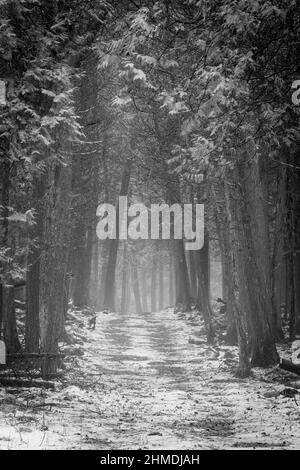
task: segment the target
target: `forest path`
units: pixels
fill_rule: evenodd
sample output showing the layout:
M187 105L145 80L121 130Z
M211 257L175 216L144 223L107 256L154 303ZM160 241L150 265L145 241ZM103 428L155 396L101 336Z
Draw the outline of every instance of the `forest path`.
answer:
M43 396L33 397L26 409L12 407L5 416L0 405L0 448L125 449L195 449L250 448L300 448L300 412L295 402L281 397L264 397L265 393L283 386L258 380L263 372L255 371L254 377L243 380L235 379L227 364L234 363L236 352L234 348L222 347L217 350L206 346L199 319L195 314L177 315L170 310L155 314L99 315L96 330L89 333L89 340L85 345L85 355L74 363L68 375L68 383L56 392L44 392ZM34 407L37 399L45 404L52 402L53 406ZM4 441L2 419L5 423L7 440ZM17 399L22 401L22 393Z

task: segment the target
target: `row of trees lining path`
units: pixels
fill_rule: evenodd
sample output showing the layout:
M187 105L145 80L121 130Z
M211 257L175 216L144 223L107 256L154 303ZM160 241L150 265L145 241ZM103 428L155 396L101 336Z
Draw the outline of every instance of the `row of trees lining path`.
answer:
M44 378L55 374L58 366L58 343L67 339L64 324L70 296L76 306L125 311L130 308L132 294L138 311L156 311L170 304L187 311L194 303L203 314L208 342L214 342L209 280L210 259L217 254L222 260L223 296L227 303L228 342L239 345L239 375L248 376L251 366L269 366L278 362L276 342L283 339L282 321L288 321L291 340L300 332L299 109L291 101L291 85L299 76L299 44L300 14L298 1L192 0L136 1L2 0L0 4L0 78L6 84L6 105L0 105L0 187L1 191L0 300L0 321L8 353L39 353L42 358L41 367ZM203 250L187 253L181 240L124 242L116 240L98 241L96 234L96 209L100 202L116 203L120 195L127 195L132 202L205 203L205 242ZM26 313L24 343L20 341L15 312L15 289L26 280Z

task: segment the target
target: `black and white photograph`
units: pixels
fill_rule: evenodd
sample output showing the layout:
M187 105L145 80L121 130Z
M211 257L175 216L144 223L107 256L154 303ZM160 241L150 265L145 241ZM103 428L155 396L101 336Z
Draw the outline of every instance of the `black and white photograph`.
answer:
M109 465L134 468L138 465L201 466L200 451L300 450L300 0L0 0L0 451L81 451L85 456L92 455L96 466Z

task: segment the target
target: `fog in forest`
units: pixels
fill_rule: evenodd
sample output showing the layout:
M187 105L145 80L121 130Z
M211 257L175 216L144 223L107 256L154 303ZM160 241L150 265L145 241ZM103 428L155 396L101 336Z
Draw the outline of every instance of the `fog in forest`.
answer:
M0 0L0 450L96 450L99 464L136 466L138 459L145 464L200 464L190 458L200 450L265 449L299 449L300 333L300 144L299 121L300 99L300 6L298 0L87 0Z

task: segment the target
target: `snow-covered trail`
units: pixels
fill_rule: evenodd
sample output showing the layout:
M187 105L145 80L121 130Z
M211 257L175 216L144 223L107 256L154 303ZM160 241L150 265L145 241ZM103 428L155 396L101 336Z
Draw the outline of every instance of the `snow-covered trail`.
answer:
M89 334L89 340L85 345L85 355L79 359L70 359L70 371L67 375L68 383L59 386L57 392L23 391L17 395L0 393L0 449L11 448L112 449L183 449L262 448L300 448L300 415L299 408L293 399L286 399L282 396L267 398L269 390L280 390L281 385L272 383L272 370L268 376L268 382L261 380L262 371L254 371L254 377L244 380L235 379L228 365L236 360L234 349L224 347L217 350L207 347L196 315L176 315L170 310L154 314L102 315L98 318L96 330Z

